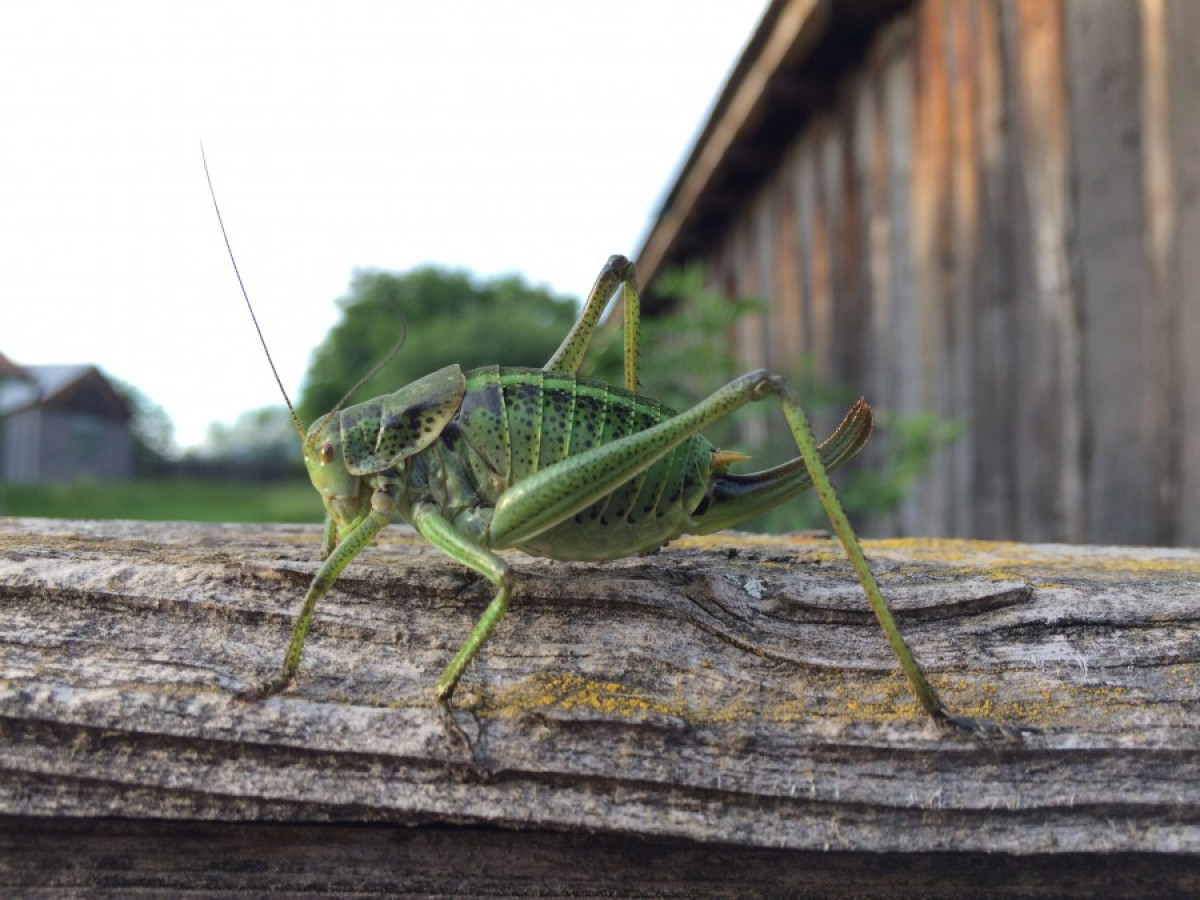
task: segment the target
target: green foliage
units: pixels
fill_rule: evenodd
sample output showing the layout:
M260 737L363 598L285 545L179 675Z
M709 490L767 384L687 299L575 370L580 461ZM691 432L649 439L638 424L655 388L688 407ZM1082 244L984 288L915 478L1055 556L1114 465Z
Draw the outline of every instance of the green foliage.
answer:
M371 270L355 273L348 295L340 300L342 318L314 354L297 411L306 426L332 409L352 386L389 353L407 327L404 348L354 396L359 400L388 393L447 364L458 363L467 369L490 364L542 366L572 326L577 310L575 301L529 285L516 275L480 281L463 272L426 267L402 274Z
M764 301L748 298L730 300L707 284L702 266L693 266L663 275L656 286L660 294L674 300L667 312L643 319L642 392L680 411L740 374L746 369L734 353L736 326L743 317L767 310ZM928 410L904 416L876 412L876 428L871 445L887 448L872 455L879 462L866 466L860 457L834 476L845 507L851 516L868 517L893 510L928 468L935 453L953 442L963 431L961 424L939 420ZM780 416L754 404L704 432L716 445L748 453L754 460L742 470L760 469L797 455L795 444ZM841 413L860 395L855 388L830 383L817 376L810 361L799 360L794 371L781 371L790 380L811 419L835 426ZM809 495L738 527L749 530L777 531L824 527L828 522L814 494ZM591 375L618 384L623 380L622 329L610 326L600 336L583 369ZM768 439L755 445L746 440L744 422L771 414Z

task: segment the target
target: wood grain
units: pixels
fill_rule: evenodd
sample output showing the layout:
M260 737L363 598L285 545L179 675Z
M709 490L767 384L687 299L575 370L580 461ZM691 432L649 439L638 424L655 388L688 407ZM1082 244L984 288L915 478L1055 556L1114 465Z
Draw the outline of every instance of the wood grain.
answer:
M125 840L102 820L250 823L290 828L325 825L467 827L474 840L518 848L510 828L554 835L600 835L594 863L629 839L684 853L706 846L726 852L807 853L909 854L997 854L1029 860L1072 854L1173 854L1161 870L1186 879L1200 847L1200 551L943 541L867 542L867 552L919 658L956 711L1036 726L1043 732L1020 743L986 743L943 733L920 716L835 544L822 537L725 535L682 543L656 555L600 565L550 563L513 554L520 582L509 614L468 671L457 698L473 754L441 726L430 702L430 686L488 600L485 584L401 527L392 527L353 564L318 612L297 682L286 694L252 705L231 696L275 669L305 585L317 567L317 527L1 519L0 524L0 817L1 849L54 845L54 830L89 821L114 840ZM569 845L554 838L555 852L533 839L525 848L560 861ZM0 852L0 871L29 873L14 853Z

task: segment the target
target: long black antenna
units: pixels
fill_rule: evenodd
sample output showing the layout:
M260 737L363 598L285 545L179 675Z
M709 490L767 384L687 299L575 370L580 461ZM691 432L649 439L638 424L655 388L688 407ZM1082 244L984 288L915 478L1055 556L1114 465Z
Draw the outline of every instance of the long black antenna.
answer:
M306 437L305 431L288 396L275 366L242 279L221 214L213 186L202 142L200 146L206 179L222 235L235 275L270 367L288 408L293 422L302 440Z

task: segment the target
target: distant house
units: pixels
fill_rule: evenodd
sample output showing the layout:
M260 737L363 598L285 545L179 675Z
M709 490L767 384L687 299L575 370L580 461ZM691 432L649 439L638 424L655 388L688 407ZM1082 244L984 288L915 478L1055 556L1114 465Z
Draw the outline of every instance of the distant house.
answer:
M728 79L636 257L648 316L655 312L654 275L695 260L723 293L765 298L770 308L741 322L735 340L741 363L795 375L805 357L829 380L857 388L883 413L928 410L969 428L881 530L910 535L1158 544L1200 544L1200 106L1200 3L1066 0L774 0ZM887 446L876 440L860 465Z
M56 483L79 479L118 480L130 478L134 471L134 442L130 426L132 415L129 406L99 369L90 365L59 365L19 366L0 353L0 481L12 483Z

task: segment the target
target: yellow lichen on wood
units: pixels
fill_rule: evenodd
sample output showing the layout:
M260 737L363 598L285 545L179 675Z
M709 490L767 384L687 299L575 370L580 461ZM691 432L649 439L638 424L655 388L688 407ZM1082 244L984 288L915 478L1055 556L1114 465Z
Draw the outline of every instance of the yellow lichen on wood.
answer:
M640 717L651 714L690 718L685 707L648 698L637 691L617 682L593 680L574 673L537 674L514 686L485 699L477 711L480 716L511 716L551 709L570 711L583 709L615 717Z

